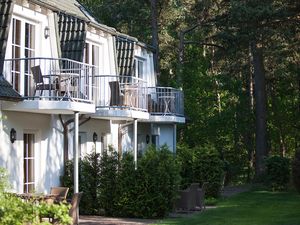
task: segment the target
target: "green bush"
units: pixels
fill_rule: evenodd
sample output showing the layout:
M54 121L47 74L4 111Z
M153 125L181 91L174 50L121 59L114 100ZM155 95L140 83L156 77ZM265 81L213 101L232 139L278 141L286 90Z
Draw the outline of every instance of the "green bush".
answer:
M292 166L292 176L294 185L297 191L300 193L300 148L296 150L295 154L295 158L293 159Z
M178 162L180 166L180 174L182 179L181 184L181 188L183 189L187 187L189 185L194 182L194 158L194 149L189 148L187 145L178 145L177 148L176 153L176 157Z
M4 169L0 168L0 224L11 225L22 225L24 224L41 225L51 224L48 222L41 222L40 218L50 215L56 220L58 224L65 225L71 224L71 219L69 216L69 210L70 206L66 204L48 204L45 202L41 202L38 204L31 202L26 202L17 197L13 194L6 192L9 185L7 178L7 174Z
M81 213L86 214L99 214L103 213L108 216L136 217L151 218L165 216L173 207L180 181L179 168L173 155L165 145L159 149L149 148L143 156L138 161L138 168L136 171L132 153L125 153L120 160L117 154L114 150L104 153L102 157L89 155L82 160L80 164L80 181L79 189L84 192L81 204ZM69 161L65 175L62 179L63 183L67 185L73 185L72 179L72 163ZM98 172L91 172L95 169Z
M224 162L220 159L219 154L214 147L207 145L208 146L198 147L194 149L195 153L194 166L194 182L196 182L202 184L205 182L208 182L206 194L209 197L218 197L220 193L220 190L222 186L222 180L224 172L223 170L224 166Z
M110 216L114 216L117 194L117 180L118 160L118 156L117 152L112 149L108 150L110 151L104 153L101 157L99 167L100 167L98 190L97 188L98 198L99 208L104 210L105 211L105 215Z
M99 206L100 201L99 196L100 177L101 159L103 162L103 158L100 158L100 154L93 153L86 155L83 159L79 161L79 190L84 192L80 204L80 213L87 215L101 215L101 209ZM61 182L63 186L70 187L69 193L71 198L73 191L73 166L74 168L73 160L69 160L66 164L64 176L61 177Z
M139 210L140 216L150 218L159 217L163 217L173 208L173 204L176 198L180 182L179 167L174 158L174 156L169 150L167 146L163 146L159 149L149 148L138 164L138 182L140 182L140 189L143 190L141 193L137 193L139 199L137 201L140 205Z
M290 178L290 162L288 158L286 158L279 156L271 156L266 159L266 183L271 189L275 191L280 190L284 190L287 188Z

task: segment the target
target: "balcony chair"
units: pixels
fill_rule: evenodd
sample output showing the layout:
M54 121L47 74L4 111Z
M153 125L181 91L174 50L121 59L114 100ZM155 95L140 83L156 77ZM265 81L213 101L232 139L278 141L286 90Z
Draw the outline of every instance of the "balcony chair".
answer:
M40 94L41 95L42 95L44 90L48 90L49 92L49 96L51 96L51 90L56 91L56 95L59 89L59 84L58 79L54 79L54 81L55 82L51 83L51 77L46 77L49 79L49 83L44 84L44 77L41 71L40 65L38 65L36 66L31 67L31 70L35 84L34 97L35 95L37 90L41 91Z
M119 81L113 81L109 82L109 84L111 93L110 102L110 106L122 106L124 102L124 96L120 89L120 85Z

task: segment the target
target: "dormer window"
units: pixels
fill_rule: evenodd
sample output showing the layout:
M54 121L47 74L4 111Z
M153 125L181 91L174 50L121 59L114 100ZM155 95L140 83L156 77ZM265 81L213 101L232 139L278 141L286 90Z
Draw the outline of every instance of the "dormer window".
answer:
M138 57L136 57L135 60L135 77L138 78L142 79L146 78L144 77L145 69L144 70L145 64L145 59Z

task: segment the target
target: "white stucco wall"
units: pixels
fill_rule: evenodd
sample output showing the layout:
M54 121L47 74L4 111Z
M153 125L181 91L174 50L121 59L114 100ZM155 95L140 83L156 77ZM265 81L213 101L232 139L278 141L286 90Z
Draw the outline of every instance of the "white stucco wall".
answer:
M79 136L80 134L82 140L81 141L80 147L81 151L81 157L84 157L84 155L91 153L95 151L100 154L107 148L110 143L109 137L111 132L110 125L110 120L90 119L79 127ZM69 135L69 158L73 158L73 146L74 146L72 141L74 136L74 130L72 130ZM93 136L94 132L96 133L98 137L96 142L94 144L93 140Z
M3 119L0 122L0 133L1 137L0 148L0 166L6 168L8 171L13 191L19 192L23 192L23 178L24 174L23 167L24 148L23 143L23 137L24 133L33 133L35 136L35 142L34 146L35 150L35 170L36 192L49 192L51 186L55 186L59 185L59 177L61 174L63 163L63 140L60 123L56 117L51 115L27 113L15 112L6 112L2 111L2 115ZM17 140L13 143L10 142L10 131L13 127L17 133Z
M174 129L174 125L172 124L158 124L160 132L159 137L159 146L161 146L165 144L169 147L170 151L173 151L174 147Z

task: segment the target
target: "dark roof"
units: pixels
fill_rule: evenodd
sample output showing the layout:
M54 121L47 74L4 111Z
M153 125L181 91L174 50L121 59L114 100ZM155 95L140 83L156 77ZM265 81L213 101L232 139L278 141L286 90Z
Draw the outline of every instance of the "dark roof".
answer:
M0 99L2 100L17 101L21 101L22 99L22 98L18 92L14 90L11 84L6 80L2 74L0 76Z
M85 21L77 17L60 12L56 14L58 15L57 21L60 44L61 57L64 58L72 59L78 61L82 61L86 37L86 28L87 26Z
M4 61L5 57L7 43L10 25L12 13L14 2L11 0L1 0L0 15L0 74L2 74Z
M135 41L131 39L125 38L121 36L117 36L116 39L116 45L117 59L119 74L121 76L132 76L134 65L134 55Z

